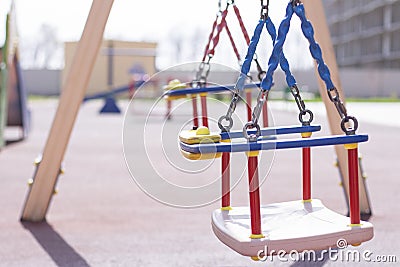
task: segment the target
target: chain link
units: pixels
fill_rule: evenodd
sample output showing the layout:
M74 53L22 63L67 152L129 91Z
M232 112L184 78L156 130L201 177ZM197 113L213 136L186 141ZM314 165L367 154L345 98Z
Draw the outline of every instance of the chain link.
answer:
M243 134L246 139L251 142L256 141L261 134L260 127L258 123L262 110L263 106L267 100L269 91L265 90L260 90L260 91L257 98L257 103L252 113L252 120L246 124L243 128ZM255 134L248 135L247 129L251 129L252 128L256 128L257 130Z
M269 15L269 0L267 0L267 2L268 3L264 4L264 0L261 0L261 4L260 19L265 21L266 20L268 19Z
M250 142L256 142L261 134L261 130L259 124L255 123L251 121L247 123L246 123L243 129L243 136ZM249 129L253 129L256 128L256 133L254 134L248 134L247 130Z
M258 124L258 121L260 117L260 115L262 111L263 106L267 99L268 95L268 91L266 91L260 90L260 91L257 98L257 103L252 113L252 121L254 124Z
M292 6L294 7L299 5L302 4L300 0L291 0Z
M222 13L222 0L219 0L218 3L218 8L217 17L219 17Z
M310 110L306 109L305 103L304 102L301 97L300 92L297 85L293 85L290 89L293 96L298 107L299 111L299 120L302 124L303 126L308 125L312 122L313 118L313 114ZM305 119L305 116L308 115L308 119Z
M204 62L204 61L199 64L199 67L194 80L192 81L191 86L194 88L198 87L202 87L206 86L208 75L209 77L210 67L211 69L210 61L212 57L212 55L208 55L208 60Z
M347 135L355 134L356 131L358 127L358 122L356 118L347 114L347 110L344 104L340 98L339 92L338 92L337 88L333 88L328 90L328 96L330 100L335 106L338 112L341 119L341 128L346 134Z
M227 112L226 115L220 117L218 121L218 126L222 132L229 132L233 125L233 123L232 116L236 108L237 104L240 98L238 89L234 89L234 94ZM228 125L224 125L223 122L226 121L228 122Z

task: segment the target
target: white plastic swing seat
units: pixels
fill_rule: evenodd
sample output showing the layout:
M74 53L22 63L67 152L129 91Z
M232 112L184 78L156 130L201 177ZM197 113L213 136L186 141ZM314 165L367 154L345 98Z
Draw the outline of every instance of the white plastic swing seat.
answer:
M255 257L260 255L259 251L267 249L266 253L261 255L277 255L279 251L283 250L289 253L294 250L300 252L307 250L320 250L332 248L336 248L338 240L343 239L350 245L356 246L363 242L370 240L373 236L373 226L371 223L362 221L359 226L350 226L350 218L339 214L330 210L323 205L321 201L314 198L311 202L295 201L271 204L261 207L262 233L265 237L258 239L250 239L251 232L250 213L249 207L233 207L232 210L224 210L218 209L213 212L212 217L212 227L215 234L219 240L235 251L245 256Z

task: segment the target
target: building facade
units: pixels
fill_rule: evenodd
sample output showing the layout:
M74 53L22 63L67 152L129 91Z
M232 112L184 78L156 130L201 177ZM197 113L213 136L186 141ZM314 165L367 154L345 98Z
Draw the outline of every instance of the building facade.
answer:
M400 68L400 0L323 0L326 14L338 63L340 67L367 68Z
M100 92L105 92L105 91L128 85L134 76L143 75L152 76L156 71L156 53L157 43L149 42L133 42L114 40L104 40L101 47L94 66L87 90L88 94ZM62 83L65 82L66 75L69 71L74 54L78 44L77 42L65 42L65 65L62 71Z

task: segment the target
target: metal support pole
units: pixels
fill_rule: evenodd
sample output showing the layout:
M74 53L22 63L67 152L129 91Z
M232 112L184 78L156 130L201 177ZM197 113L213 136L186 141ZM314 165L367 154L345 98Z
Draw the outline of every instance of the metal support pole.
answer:
M197 97L194 93L192 96L191 94L192 102L193 118L193 129L197 129L199 126L198 116L197 103Z
M201 93L200 96L201 100L202 116L202 122L203 126L207 127L208 129L208 122L207 105L207 93Z
M350 215L351 225L355 226L360 224L360 213L359 192L358 169L358 151L357 144L350 144L352 145L345 146L347 150L348 154L348 165L349 183L349 187L350 195L349 193L350 207Z
M258 239L264 237L262 234L261 223L260 199L259 190L259 186L258 163L258 151L252 151L247 153L248 157L248 168L249 190L250 207L251 229L251 233L250 238L254 239Z
M222 206L221 210L229 210L231 209L230 204L230 154L229 152L226 152L222 153L222 160L221 158L222 164Z

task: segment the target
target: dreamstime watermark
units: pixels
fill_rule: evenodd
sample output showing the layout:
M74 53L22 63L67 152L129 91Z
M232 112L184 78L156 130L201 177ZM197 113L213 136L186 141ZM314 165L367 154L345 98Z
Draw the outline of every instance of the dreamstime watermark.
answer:
M269 260L271 262L275 261L286 262L292 261L293 262L299 262L303 261L308 262L323 262L327 260L335 262L356 262L379 263L396 263L398 260L396 255L378 255L368 249L361 251L354 249L349 249L347 241L341 238L337 240L335 249L330 247L327 249L319 251L311 250L305 250L300 252L296 250L292 250L288 252L284 250L270 250L266 245L263 250L259 250L257 254L258 260L263 261Z

